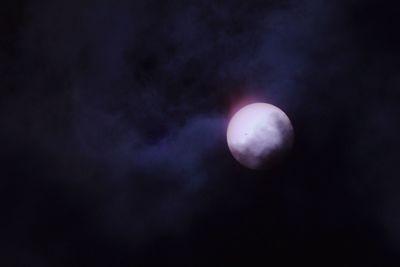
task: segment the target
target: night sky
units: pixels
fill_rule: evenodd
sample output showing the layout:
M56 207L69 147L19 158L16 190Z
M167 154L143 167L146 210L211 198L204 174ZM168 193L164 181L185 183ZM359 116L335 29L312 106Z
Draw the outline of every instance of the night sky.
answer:
M159 1L97 0L2 0L0 7L0 266L34 267L91 266L256 266L400 266L400 10L395 1L339 0L248 0ZM269 170L255 171L243 167L231 156L226 143L226 127L234 109L249 102L267 102L282 108L291 119L295 132L294 147L284 162Z

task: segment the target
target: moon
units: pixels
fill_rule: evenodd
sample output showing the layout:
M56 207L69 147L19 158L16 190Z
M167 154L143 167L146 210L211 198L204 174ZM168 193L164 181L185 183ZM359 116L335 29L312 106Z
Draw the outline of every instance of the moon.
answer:
M244 166L251 169L267 169L275 165L281 161L292 147L294 136L293 127L289 118L281 109L273 105L265 103L254 103L246 106L237 111L231 119L228 125L227 132L227 141L229 149L235 159Z

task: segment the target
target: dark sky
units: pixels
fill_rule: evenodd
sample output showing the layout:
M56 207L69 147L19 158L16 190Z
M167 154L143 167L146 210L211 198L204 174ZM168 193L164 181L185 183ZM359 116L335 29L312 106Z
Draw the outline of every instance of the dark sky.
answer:
M399 7L393 1L339 0L270 0L178 1L2 0L0 7L0 266L221 266L282 266L286 264L312 266L400 266L400 60ZM291 119L295 130L295 145L284 163L268 171L252 171L240 166L230 155L225 138L226 127L233 108L244 101L268 102L282 108Z

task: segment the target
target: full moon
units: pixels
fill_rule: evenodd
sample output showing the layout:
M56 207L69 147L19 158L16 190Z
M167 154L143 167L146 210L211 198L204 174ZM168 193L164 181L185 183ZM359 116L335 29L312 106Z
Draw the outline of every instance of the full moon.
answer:
M237 111L231 119L228 125L227 134L227 141L229 149L235 159L243 165L251 169L267 169L280 162L292 147L294 134L292 125L287 115L280 109L273 105L265 103L254 103L246 106Z

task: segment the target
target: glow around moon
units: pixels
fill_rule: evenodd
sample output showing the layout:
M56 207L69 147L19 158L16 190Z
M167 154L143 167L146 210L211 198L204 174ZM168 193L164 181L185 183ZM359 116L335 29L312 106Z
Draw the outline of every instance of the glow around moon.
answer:
M227 140L228 146L234 158L243 165L252 169L262 169L271 167L283 159L283 158L291 148L293 143L293 128L289 118L282 110L270 104L264 103L253 103L242 108L233 116L229 123L227 131Z

